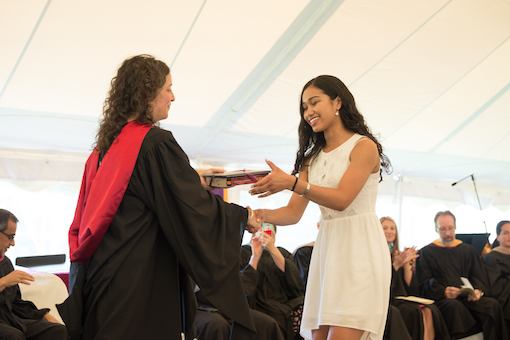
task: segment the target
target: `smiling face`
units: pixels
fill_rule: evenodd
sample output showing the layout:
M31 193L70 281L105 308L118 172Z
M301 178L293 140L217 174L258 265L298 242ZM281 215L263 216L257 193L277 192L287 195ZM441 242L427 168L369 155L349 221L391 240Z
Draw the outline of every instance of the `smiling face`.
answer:
M153 107L153 113L152 111L154 122L156 122L168 118L168 112L170 108L171 104L175 99L175 97L172 91L172 79L170 73L166 77L165 83L154 100L150 103Z
M390 245L395 241L396 235L396 227L395 223L390 220L385 219L381 224L383 228L384 234L385 234L388 245Z
M341 101L338 97L333 100L321 90L318 87L310 86L305 89L302 96L303 116L304 120L311 126L312 130L316 133L328 130L331 127L335 125L341 125L341 120L335 113L341 108Z
M16 235L17 223L9 219L7 223L7 228L0 233L0 257L5 255L6 251L11 247L9 246L14 246L15 244L14 238L10 239L8 235L12 236Z
M497 235L497 239L499 242L501 247L505 248L509 250L510 250L510 223L507 223L502 226L501 225L501 230L499 235Z

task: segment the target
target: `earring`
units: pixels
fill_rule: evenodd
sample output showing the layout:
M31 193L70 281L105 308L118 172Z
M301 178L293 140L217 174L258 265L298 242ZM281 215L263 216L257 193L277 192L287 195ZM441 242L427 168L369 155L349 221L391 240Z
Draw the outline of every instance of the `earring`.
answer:
M339 116L339 110L341 109L338 109L335 113L336 116Z

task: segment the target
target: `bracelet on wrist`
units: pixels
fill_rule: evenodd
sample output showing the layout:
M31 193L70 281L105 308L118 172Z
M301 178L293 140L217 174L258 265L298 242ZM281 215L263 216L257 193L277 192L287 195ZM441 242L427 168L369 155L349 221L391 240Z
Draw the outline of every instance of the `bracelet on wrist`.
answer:
M293 186L291 190L291 191L295 191L294 190L298 181L298 177L296 176L295 175L296 178Z
M248 208L248 213L249 211L247 222L249 222L254 216L254 211L250 208Z
M304 197L305 197L308 192L309 192L310 188L310 183L307 182L307 186L304 192L302 192L304 193L299 196Z

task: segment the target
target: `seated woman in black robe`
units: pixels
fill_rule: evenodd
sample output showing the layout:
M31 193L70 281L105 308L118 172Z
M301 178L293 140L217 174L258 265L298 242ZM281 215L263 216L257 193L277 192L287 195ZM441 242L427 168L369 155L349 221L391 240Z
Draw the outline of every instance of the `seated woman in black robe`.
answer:
M397 296L419 296L418 282L416 277L413 272L413 261L418 256L414 247L410 248L406 248L403 252L399 252L398 235L395 221L389 217L382 217L380 220L385 234L392 257L392 268L393 272L391 285L390 304L398 308L402 317L413 340L418 340L449 339L450 337L444 320L439 310L433 305L424 305L414 302L396 299Z
M507 328L510 335L510 221L505 220L499 222L496 227L497 237L498 246L494 247L490 253L486 254L482 257L487 273L487 281L489 288L486 295L495 299L501 304Z
M250 246L244 246L241 250L241 262L243 282L250 307L273 317L279 325L285 339L292 340L295 336L291 312L304 302L304 286L298 269L294 263L292 255L286 249L275 246L275 237L263 232L251 239Z

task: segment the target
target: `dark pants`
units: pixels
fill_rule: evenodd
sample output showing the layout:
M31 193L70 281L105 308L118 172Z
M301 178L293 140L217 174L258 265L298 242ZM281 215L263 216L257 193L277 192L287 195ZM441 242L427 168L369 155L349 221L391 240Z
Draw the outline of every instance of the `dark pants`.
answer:
M398 308L389 304L389 307L385 329L383 339L386 340L412 340L407 328L403 320L400 312Z
M461 338L476 333L477 329L481 328L483 332L484 340L493 340L508 339L508 336L501 307L497 301L491 298L483 297L478 301L467 301L467 299L445 299L435 302L442 314L446 324L453 338Z
M194 323L198 340L229 340L231 327L230 320L226 319L220 312L209 312L198 310ZM257 331L257 335L256 339L265 340L284 340L278 325L273 318L261 312L254 310L250 310Z
M37 320L25 319L21 321L26 326L26 331L24 332L16 328L6 324L0 323L0 339L5 340L67 340L68 338L66 327L61 324L52 323L45 320Z

